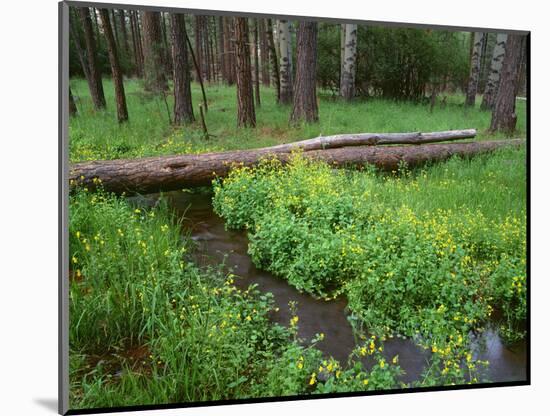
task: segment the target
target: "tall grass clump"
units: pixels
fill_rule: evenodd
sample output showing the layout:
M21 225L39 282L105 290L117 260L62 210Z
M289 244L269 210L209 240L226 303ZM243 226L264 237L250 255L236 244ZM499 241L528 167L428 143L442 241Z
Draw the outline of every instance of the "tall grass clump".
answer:
M294 314L287 328L273 323L269 317L277 312L271 294L262 294L253 286L241 291L234 286L233 275L216 270L200 270L189 261L188 253L192 248L164 202L150 209L133 206L124 198L100 191L92 194L81 188L70 196L70 356L71 408L101 407L199 401L304 394L350 389L377 389L397 387L400 371L398 363L384 363L367 370L360 363L349 368L323 356L315 345L324 335L308 341L297 339L298 316ZM373 357L382 363L382 353L377 349Z

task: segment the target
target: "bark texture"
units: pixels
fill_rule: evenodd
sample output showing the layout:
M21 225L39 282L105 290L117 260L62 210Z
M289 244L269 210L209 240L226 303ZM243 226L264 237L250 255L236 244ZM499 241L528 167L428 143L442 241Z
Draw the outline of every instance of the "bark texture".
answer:
M491 121L490 131L501 131L510 134L514 132L516 126L517 118L515 111L516 96L522 50L522 36L509 34L507 39L506 46L506 50L502 66L499 86Z
M237 99L237 125L240 127L256 127L256 122L254 104L252 78L251 70L250 53L248 45L248 24L246 18L234 18L235 24L235 45L236 67Z
M465 106L472 106L475 104L475 100L478 86L481 63L481 52L483 44L484 34L481 32L475 32L473 35L473 42L471 58L470 65L470 73L465 102Z
M253 49L254 63L254 82L255 102L258 109L261 105L260 90L260 82L259 78L260 74L260 66L258 48L259 43L258 26L258 19L254 19L253 41L252 45Z
M276 91L276 96L277 102L280 102L280 78L278 61L277 54L273 34L273 29L271 19L266 19L266 35L269 51L269 59L271 70L271 84L272 82Z
M79 14L82 26L84 30L84 34L86 49L88 72L89 72L90 80L89 84L91 96L96 109L102 109L106 107L106 103L104 93L100 71L97 64L97 57L96 46L89 8L83 7L85 8L79 8Z
M482 110L493 109L498 89L500 78L500 74L505 53L505 47L507 38L507 34L503 33L499 33L496 38L496 42L493 51L491 64L481 106Z
M163 42L161 28L160 12L151 12L145 11L142 16L144 49L144 86L146 90L158 93L168 90L168 86L165 74L165 69L163 55Z
M317 51L317 22L300 21L297 33L297 68L292 112L290 118L291 123L296 123L302 121L309 123L317 122L319 119L316 92L316 73Z
M280 62L280 95L279 102L282 104L291 104L293 101L293 81L292 76L293 72L292 65L292 52L289 22L285 20L280 20L278 24L279 28L278 32L279 34Z
M128 121L128 113L123 82L123 77L119 61L116 44L109 16L109 11L106 9L99 9L100 16L103 28L104 35L106 39L111 69L112 76L115 92L118 122L121 123Z
M347 102L353 99L355 95L355 80L356 68L357 46L357 24L345 24L344 48L342 66L340 89L340 94Z
M170 23L172 50L174 90L174 124L178 125L191 123L195 120L192 105L191 88L190 84L191 80L190 69L187 49L185 21L183 14L170 14L171 24Z
M264 157L274 157L285 163L293 155L289 152L274 152L268 149L250 150L192 155L168 156L126 160L98 161L81 163L70 166L70 186L81 185L93 190L96 182L94 178L100 179L104 189L118 193L149 193L181 189L187 187L210 185L212 180L218 177L225 177L234 166L254 166ZM312 159L325 161L337 167L374 165L383 170L397 170L402 163L406 163L410 168L433 162L443 161L453 156L457 156L465 158L507 146L521 146L526 142L521 139L465 143L443 144L432 144L420 146L400 146L380 147L374 146L346 147L327 150L316 150L304 152L304 156Z

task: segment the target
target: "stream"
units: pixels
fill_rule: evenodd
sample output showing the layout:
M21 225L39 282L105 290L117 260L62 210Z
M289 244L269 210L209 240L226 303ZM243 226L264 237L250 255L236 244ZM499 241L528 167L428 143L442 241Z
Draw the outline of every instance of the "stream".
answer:
M323 353L336 359L345 365L349 354L355 347L355 341L351 326L347 319L346 302L343 298L330 301L319 300L299 291L288 284L285 280L265 271L256 268L247 253L248 239L245 231L225 230L223 219L213 212L211 201L212 195L201 193L179 192L164 193L169 204L183 221L184 233L189 234L198 245L194 260L200 266L216 265L224 262L225 268L235 274L235 286L245 290L250 284L256 284L261 292L271 292L274 296L275 303L279 310L272 320L288 327L291 314L288 302L297 301L297 313L299 317L298 336L308 341L320 333L324 333L325 338L316 345ZM487 348L478 358L490 361L487 377L493 382L518 381L526 380L526 343L522 342L509 349L503 344L495 330L489 328L483 334ZM384 341L384 354L388 360L399 354L399 363L405 374L401 379L405 384L419 379L429 357L429 353L421 349L410 340L396 337ZM131 198L139 204L153 206L160 195L153 194L145 196Z

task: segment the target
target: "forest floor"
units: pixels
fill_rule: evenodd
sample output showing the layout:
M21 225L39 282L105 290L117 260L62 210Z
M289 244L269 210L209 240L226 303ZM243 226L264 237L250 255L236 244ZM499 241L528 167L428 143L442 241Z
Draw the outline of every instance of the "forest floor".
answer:
M526 151L524 146L466 160L454 159L419 170L382 174L372 170L335 172L322 163L307 162L297 155L288 167L265 161L258 169L235 169L227 179L214 184L213 206L229 228L244 229L249 234L249 252L255 264L286 280L295 287L318 298L346 297L358 342L346 363L324 356L317 347L324 334L302 343L298 338L299 309L285 326L274 324L271 318L277 311L272 295L234 286L235 276L220 269L201 270L189 254L195 246L165 201L149 208L137 207L123 197L80 189L71 194L69 203L70 295L70 395L71 409L374 390L483 382L484 362L478 358L470 338L496 317L499 334L508 344L523 338L526 309ZM359 132L431 131L478 128L477 141L503 137L485 134L491 115L476 108L464 110L461 95L450 95L431 112L428 105L373 99L345 104L327 94L320 94L320 124L288 127L290 108L276 105L273 90L262 88L262 107L257 110L257 129L236 129L235 87L207 85L209 108L205 121L213 138L205 142L199 124L175 129L170 126L165 101L142 94L139 81L125 81L130 123L117 124L111 81L104 80L108 110L94 112L85 81L72 79L71 86L80 115L70 118L70 162L258 147L323 135ZM392 336L405 336L430 355L421 378L405 386L400 379L400 358L384 356L384 341ZM518 101L518 137L526 137L525 102ZM196 117L201 89L192 85Z
M504 137L485 133L491 121L491 112L479 110L480 96L475 108L465 109L463 105L464 97L459 94L446 96L444 105L441 98L430 113L430 105L380 99L376 98L357 101L349 104L341 101L328 92L319 92L319 124L290 127L288 121L291 107L276 104L274 89L261 87L261 107L256 109L257 127L253 129L239 129L236 125L236 88L214 84L205 86L209 110L205 117L211 139L205 142L200 124L178 128L170 126L166 104L162 97L148 95L143 92L141 80L126 80L125 85L130 122L120 126L117 121L113 87L110 80L104 79L107 109L99 113L94 111L86 82L81 79L71 79L70 84L80 115L70 120L70 160L74 162L88 160L124 158L181 153L202 153L207 151L244 149L268 146L316 137L320 135L367 132L383 132L438 131L456 129L476 128L478 132L476 140L481 140ZM526 103L518 100L517 107L518 121L516 137L525 137L526 125ZM199 117L198 105L202 99L199 84L192 83L192 90L195 118ZM165 100L172 109L172 95L168 93Z

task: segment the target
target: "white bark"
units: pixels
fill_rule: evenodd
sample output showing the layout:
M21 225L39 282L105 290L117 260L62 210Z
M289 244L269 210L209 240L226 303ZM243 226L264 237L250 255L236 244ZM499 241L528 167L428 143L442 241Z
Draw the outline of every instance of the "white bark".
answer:
M500 79L500 74L505 53L505 47L507 38L507 34L503 33L498 33L496 39L496 43L493 50L490 72L489 72L483 99L481 106L482 109L491 109L494 105Z
M277 22L279 31L278 35L280 55L280 99L281 103L286 104L292 103L293 94L292 71L292 52L289 22L285 20L281 20Z
M481 59L481 53L483 42L484 37L484 33L480 32L474 32L474 42L471 59L470 68L470 76L467 91L465 105L468 106L472 106L475 104L475 100L479 79Z
M355 94L355 78L356 68L357 46L357 24L345 24L345 38L344 57L342 66L342 70L340 88L340 95L347 100L353 99Z

